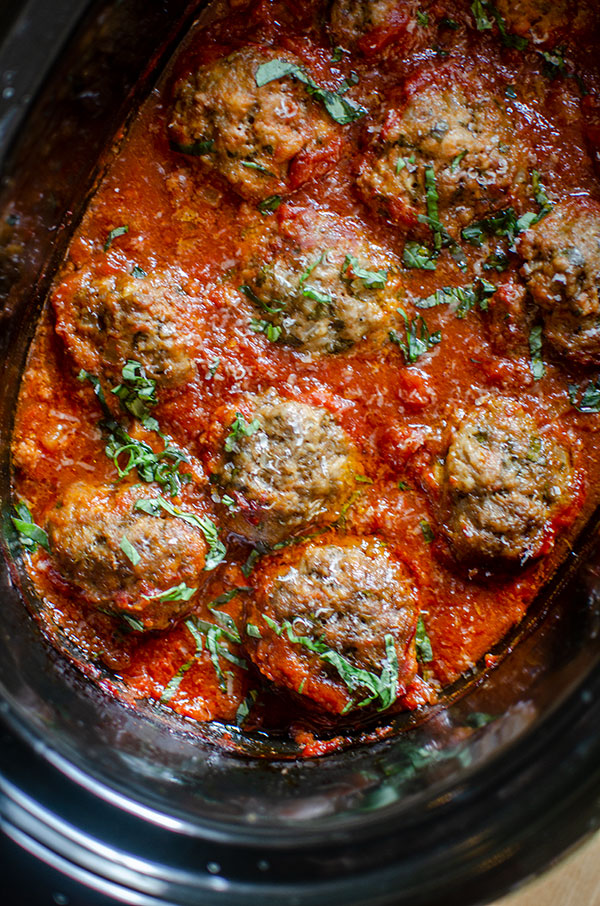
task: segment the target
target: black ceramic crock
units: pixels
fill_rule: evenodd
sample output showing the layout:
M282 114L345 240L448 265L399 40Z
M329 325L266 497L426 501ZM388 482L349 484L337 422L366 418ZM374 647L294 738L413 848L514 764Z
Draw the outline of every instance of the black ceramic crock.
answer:
M500 648L498 666L469 678L422 722L413 720L391 739L312 760L296 761L289 751L273 752L261 738L243 741L244 754L229 754L219 746L230 730L171 718L156 709L128 709L91 684L44 640L34 616L37 604L24 576L9 519L9 442L19 380L47 287L93 186L102 152L137 101L143 97L198 10L188 0L87 2L80 0L30 0L20 4L3 3L0 24L7 36L0 50L0 488L2 503L2 563L0 577L0 851L3 891L15 886L14 902L93 906L114 901L141 904L216 904L220 906L424 906L485 903L536 873L597 827L600 811L600 570L594 521L580 539L556 581L535 604L526 620Z

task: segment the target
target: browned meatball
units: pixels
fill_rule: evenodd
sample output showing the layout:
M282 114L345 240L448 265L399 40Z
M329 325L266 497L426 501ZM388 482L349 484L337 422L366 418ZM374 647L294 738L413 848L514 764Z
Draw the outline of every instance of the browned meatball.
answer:
M247 611L247 631L250 656L261 672L276 684L299 693L327 711L340 714L372 704L380 710L392 705L405 691L416 671L414 638L418 616L417 594L414 581L406 567L376 538L333 537L290 549L282 556L272 559L258 579L256 594Z
M165 387L181 385L191 380L195 372L195 365L187 348L183 326L185 318L177 313L183 294L177 287L177 282L167 273L139 279L128 274L98 277L92 271L77 272L70 280L64 281L52 297L57 319L57 329L78 365L95 374L103 374L119 382L123 366L130 360L139 361L148 377Z
M358 49L369 56L379 52L391 45L405 52L414 50L418 43L426 40L427 32L417 17L417 12L421 11L421 5L415 0L334 0L331 8L330 31L335 42L347 48Z
M461 226L499 204L514 183L519 169L525 170L526 156L522 143L515 142L515 122L504 101L500 102L488 89L473 76L473 84L464 83L456 66L449 65L435 73L420 74L408 80L403 89L392 96L382 127L362 160L357 179L358 189L367 203L384 216L400 225L426 234L431 228L419 219L432 214L426 200L437 194L436 206L444 226L456 239Z
M182 152L196 156L204 167L218 171L240 195L249 199L262 199L271 195L290 192L307 179L324 172L339 156L339 128L322 106L307 92L303 83L288 76L257 86L256 75L259 66L273 60L283 60L304 69L302 62L289 53L266 47L250 46L205 66L177 85L172 119L169 127L171 141Z
M320 247L309 250L297 248L276 255L272 261L263 265L251 263L243 276L246 294L255 302L259 318L275 325L278 340L316 355L342 352L380 329L385 328L388 315L397 305L393 281L389 276L389 261L383 253L365 240L351 240L331 234L321 237Z
M149 494L141 487L116 489L103 485L90 485L82 482L71 485L48 517L47 528L51 553L63 577L77 587L86 600L99 609L125 616L132 625L155 630L165 629L194 606L197 595L172 591L183 583L189 589L200 590L205 581L203 572L207 545L201 532L181 519L164 513L156 517L134 509L136 501Z
M220 482L226 494L233 501L228 516L232 529L250 540L275 543L298 531L316 523L330 522L336 519L353 490L357 458L352 442L327 410L292 400L285 400L270 392L257 397L246 407L250 414L247 419L238 412L225 439L225 453L220 469Z
M525 262L521 270L533 298L543 311L545 324L544 333L547 340L567 359L583 365L600 363L600 205L594 202L578 199L557 205L552 212L524 234L518 245L518 250Z
M444 479L445 500L447 507L446 530L456 556L459 560L472 563L521 563L547 552L552 541L553 523L572 498L573 469L569 452L546 432L542 433L536 421L514 400L489 399L469 413L454 432L445 462Z

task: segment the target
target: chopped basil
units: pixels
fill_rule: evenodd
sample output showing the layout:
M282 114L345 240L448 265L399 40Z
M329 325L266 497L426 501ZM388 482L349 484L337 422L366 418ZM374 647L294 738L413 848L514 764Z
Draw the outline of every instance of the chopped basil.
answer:
M522 50L527 46L528 42L526 38L509 33L506 26L504 19L494 3L489 0L474 0L471 7L475 20L476 26L479 31L490 30L493 26L495 20L503 43L507 46Z
M566 73L566 62L564 58L565 47L561 46L550 51L538 50L537 52L542 58L544 62L542 69L543 74L551 80L559 76L564 76Z
M155 419L150 416L150 407L157 405L158 401L156 397L156 381L147 377L144 368L138 361L128 360L122 371L122 377L123 383L112 389L112 393L117 396L123 408L141 421L142 425L149 430L157 431L159 426Z
M414 300L415 306L420 309L428 309L443 304L447 304L453 308L458 318L464 318L467 313L477 307L481 310L487 310L488 304L488 298L496 292L497 288L494 284L484 279L480 279L475 283L460 287L447 286L437 290L427 298Z
M125 535L121 537L120 548L133 565L136 566L140 562L141 556Z
M440 24L443 27L448 28L452 30L458 30L460 26L456 20L449 18L445 17L441 19Z
M409 485L405 482L401 480L397 482L397 488L402 491L408 490L409 489Z
M379 289L384 288L387 282L388 275L388 271L383 269L372 271L366 269L361 266L357 258L347 253L340 273L343 278L352 280L356 279L361 281L367 289Z
M181 666L174 675L165 687L160 697L159 701L164 704L171 700L177 691L182 681L185 674L194 664L194 658Z
M30 553L35 553L39 544L49 551L49 541L47 533L33 521L32 515L27 506L23 503L19 503L12 506L16 515L10 516L18 535L18 539L20 544L23 549Z
M249 586L237 586L222 594L214 600L210 606L213 607L218 607L230 602L233 598L239 594L253 591L253 588Z
M239 706L236 712L235 722L238 727L242 726L247 718L250 711L258 695L258 690L252 688L248 693L244 700Z
M246 634L250 637L259 639L262 638L262 635L259 628L255 624L247 623L246 626Z
M429 17L426 12L419 9L416 12L416 17L417 21L420 26L424 27L428 26L429 22Z
M497 272L503 272L508 268L509 264L508 256L504 252L498 251L490 254L483 264L483 270L494 270Z
M529 337L529 345L531 357L530 364L531 373L536 381L542 379L545 373L545 368L542 356L542 345L543 341L542 326L538 325L532 328Z
M355 474L354 477L355 481L366 484L373 484L373 480L370 478L364 475Z
M131 275L136 278L141 279L146 278L148 275L142 268L137 265L135 265L131 271Z
M439 220L439 211L438 207L439 197L436 186L435 173L433 167L425 167L425 174L426 205L427 209L427 222L434 236L434 248L438 251L442 248L443 228Z
M277 341L281 335L282 329L280 326L272 324L272 323L264 319L251 318L250 322L250 326L253 331L257 333L264 333L268 340L272 342L277 342Z
M282 303L276 306L270 306L258 297L251 287L246 284L239 286L239 290L255 305L270 314L277 314L284 310L285 303ZM317 265L313 265L312 269Z
M462 229L462 238L476 246L481 246L484 239L488 236L508 237L511 242L514 238L517 219L513 207L498 211L478 221L475 221Z
M144 632L145 628L144 624L139 620L133 617L129 614L125 612L119 612L115 614L111 613L110 615L115 615L125 622L129 630L132 630L140 632Z
M182 153L194 156L203 156L211 152L214 146L214 140L201 140L188 144L183 144L172 142L171 143L172 148Z
M489 5L483 0L474 0L471 5L471 9L475 19L476 26L478 31L491 30L493 26L493 21L489 16L487 10Z
M258 204L258 208L261 213L266 215L272 213L278 209L282 201L282 197L278 195L273 195L264 199Z
M184 511L176 507L162 496L138 499L134 505L134 510L143 512L152 516L160 516L161 510L173 516L181 519L187 523L201 530L209 547L205 560L204 571L211 571L222 562L226 554L226 546L219 540L217 527L209 517L205 516L200 517L193 513Z
M129 225L123 225L118 227L113 228L109 233L107 238L104 244L103 249L105 252L109 250L114 240L119 237L128 233L129 231Z
M419 615L416 632L415 642L416 646L416 653L417 661L422 664L433 662L433 652L431 642L426 629L422 615Z
M280 625L263 613L263 618L269 627L279 636L285 632L290 643L301 645L317 655L325 663L332 667L338 674L351 693L361 690L367 690L367 696L358 703L358 707L363 707L379 699L380 703L378 710L382 711L390 707L398 696L398 678L399 666L393 638L389 633L384 636L386 655L382 663L382 671L380 675L364 669L355 667L348 659L329 647L321 639L314 640L306 636L297 636L290 621L285 621Z
M230 432L226 438L224 444L224 448L226 452L231 452L237 449L238 440L242 437L247 437L252 435L260 429L260 422L256 419L247 424L242 413L236 411L236 416L230 427Z
M455 156L451 163L450 169L451 173L455 173L460 165L460 164L468 152L466 149L461 152Z
M181 582L178 586L173 586L158 594L149 596L147 595L142 596L148 600L173 601L189 601L196 593L198 589L187 586L186 583Z
M200 619L196 616L192 616L185 621L185 625L193 636L197 646L196 657L202 652L202 642L205 641L206 649L210 656L221 690L226 691L225 675L220 660L222 658L245 670L249 669L246 661L236 656L224 645L220 644L224 638L228 640L228 631L222 627Z
M405 243L403 254L403 264L409 268L416 268L426 270L436 270L436 253L426 246L412 240L410 240Z
M253 161L248 161L244 160L240 162L242 166L246 167L246 168L255 170L263 175L267 175L273 177L276 175L274 174L262 165L257 163Z
M515 87L511 85L507 85L505 88L505 95L510 98L512 99L516 99L517 97L517 93Z
M102 387L98 378L82 369L77 377L81 381L89 380L103 410L105 417L99 424L108 437L104 452L113 462L120 478L127 476L135 469L140 479L146 483L155 482L175 496L181 488L181 483L190 480L189 474L179 472L179 465L184 462L189 462L187 455L170 441L169 437L161 432L157 423L150 417L146 418L144 425L148 430L156 431L163 442L165 448L157 454L149 444L131 437L122 425L113 418L107 404ZM128 457L122 465L121 457Z
M266 549L262 549L257 547L253 549L248 556L246 561L241 568L243 575L247 578L252 571L256 562L266 551Z
M570 384L568 387L569 398L573 406L583 413L595 413L600 412L600 377L597 377L595 385L593 378L585 385Z
M289 76L304 84L308 93L322 104L331 118L341 125L345 125L367 114L367 110L357 103L343 96L340 91L334 92L321 87L296 64L282 60L274 59L258 66L255 75L256 86L261 87L272 81Z
M422 316L415 317L411 322L402 307L397 309L405 323L405 339L395 330L389 330L390 341L399 346L402 351L407 364L414 364L419 357L428 351L433 346L441 342L442 337L440 331L430 334L426 323Z
M343 57L344 51L342 47L337 46L332 50L331 62L339 62Z
M422 534L425 541L428 544L432 543L435 537L435 536L430 524L425 520L420 520L420 523L419 523Z
M209 377L213 379L219 367L220 363L220 359L221 358L217 357L209 363L208 370Z

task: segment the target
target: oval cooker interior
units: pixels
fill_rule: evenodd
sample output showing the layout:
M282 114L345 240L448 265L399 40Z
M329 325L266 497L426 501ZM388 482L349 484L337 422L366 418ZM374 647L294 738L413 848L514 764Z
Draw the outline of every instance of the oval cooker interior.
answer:
M231 728L177 720L150 706L131 710L91 684L45 641L32 614L36 609L9 529L9 442L20 375L48 285L101 169L102 154L127 114L146 93L199 6L180 0L149 5L139 1L53 4L51 24L43 0L26 3L0 56L4 109L0 118L0 153L3 157L0 193L0 479L3 507L0 643L0 820L9 837L54 866L92 886L140 902L207 903L400 904L455 903L465 906L491 898L546 864L597 824L600 783L600 564L596 524L589 525L564 568L501 650L497 665L462 682L424 719L410 721L395 738L302 762L258 739L243 741L244 754L230 753ZM2 232L7 216L12 230Z

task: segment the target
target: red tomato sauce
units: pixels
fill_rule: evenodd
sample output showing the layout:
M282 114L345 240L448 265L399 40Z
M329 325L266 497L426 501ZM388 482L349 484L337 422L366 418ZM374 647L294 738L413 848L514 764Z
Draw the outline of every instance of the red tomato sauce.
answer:
M534 380L529 352L503 356L490 341L490 312L473 310L461 319L445 305L418 312L410 303L442 287L467 285L479 272L480 250L463 242L468 267L461 273L447 249L440 254L435 271L407 268L401 263L406 232L364 204L354 186L358 164L388 98L410 76L412 92L439 70L455 71L474 94L484 89L510 108L551 200L581 194L598 197L598 78L592 34L563 33L565 68L545 74L547 43L519 49L505 45L497 29L477 31L468 4L441 1L421 5L427 22L407 30L413 7L406 3L386 27L370 32L354 52L333 54L322 3L261 2L217 8L200 19L104 163L98 187L72 241L53 291L58 299L71 293L85 267L97 276L172 268L187 291L178 312L193 349L198 376L182 388L161 390L154 414L164 432L188 454L192 480L183 486L176 505L215 517L208 475L214 440L211 427L215 414L247 394L274 387L283 397L327 408L360 450L364 476L336 530L380 537L409 568L420 593L421 611L434 653L395 710L427 708L454 681L477 664L521 620L534 598L555 572L600 500L599 416L581 412L570 402L568 384L589 381L591 371L566 365L544 346L545 375ZM341 128L339 143L328 151L337 162L309 159L296 164L316 176L285 197L275 212L261 213L255 202L242 200L221 178L170 147L167 133L173 86L179 77L252 41L295 51L320 84L334 89L356 72L352 98L368 110L367 116ZM39 616L48 635L111 693L129 702L151 698L189 718L243 724L243 730L290 734L307 755L341 746L352 720L325 727L322 719L268 689L244 658L243 646L227 643L238 663L228 661L221 677L209 649L195 657L195 642L182 622L163 632L127 632L108 615L86 604L58 571L51 556L41 548L28 559L28 569L43 604ZM576 475L571 505L550 530L547 553L518 570L466 570L457 565L436 517L439 494L436 472L444 458L450 420L490 393L517 399L570 448ZM399 301L413 317L423 314L430 332L441 331L442 340L411 365L395 344L364 341L346 353L308 358L249 329L252 307L238 292L240 264L261 250L270 236L310 236L318 212L340 232L355 226L389 254L399 283ZM56 332L53 308L48 304L41 319L22 384L13 445L15 497L26 502L39 526L73 481L118 482L114 464L105 454L100 410L90 384L76 380L78 369ZM241 572L253 547L223 533L229 551L225 563L212 572L196 614L211 622L208 604L236 586L252 590L255 572ZM510 253L506 270L483 275L507 293L518 277L519 258ZM242 619L246 589L219 608L237 623ZM538 210L525 189L510 199L518 211ZM124 224L129 228L105 249L108 233Z

